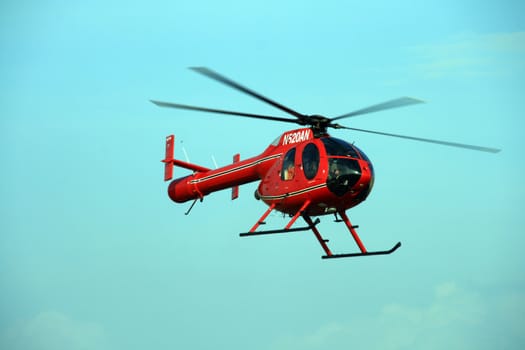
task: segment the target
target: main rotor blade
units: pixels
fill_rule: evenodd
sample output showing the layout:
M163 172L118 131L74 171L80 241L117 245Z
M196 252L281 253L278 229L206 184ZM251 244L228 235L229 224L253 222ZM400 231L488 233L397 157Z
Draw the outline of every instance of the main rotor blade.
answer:
M381 135L406 139L442 145L479 151L491 153L497 153L502 150L498 149L488 147L472 145L445 141L430 139L415 137L403 135L381 132L355 128L340 126L342 125L337 125L336 129L337 128L345 129Z
M214 71L205 67L191 67L189 68L208 77L231 87L249 95L256 98L277 108L283 111L296 117L301 120L305 118L306 116L281 104L274 101L256 92L241 85L230 79L225 77Z
M361 109L333 118L331 118L332 122L334 120L351 117L364 114L371 113L383 110L401 107L420 103L424 103L424 101L409 97L403 97L388 101Z
M217 109L202 107L193 106L160 101L150 100L153 103L158 106L163 107L181 109L222 114L240 116L254 118L262 119L300 124L298 120L279 117L270 116L239 112Z

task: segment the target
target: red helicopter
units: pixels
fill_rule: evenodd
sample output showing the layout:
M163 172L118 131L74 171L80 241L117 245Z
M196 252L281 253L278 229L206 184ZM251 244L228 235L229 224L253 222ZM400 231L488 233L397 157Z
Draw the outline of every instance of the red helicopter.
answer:
M295 118L288 118L201 107L151 100L155 105L165 107L246 117L298 124L304 127L286 132L277 138L260 155L241 161L238 153L233 158L233 164L215 169L211 169L174 158L174 134L166 137L165 174L165 182L173 178L173 165L190 170L192 174L172 181L168 188L169 198L178 203L194 200L186 214L191 211L196 201L215 191L232 188L232 199L237 199L239 186L254 181L260 181L254 197L270 206L249 231L239 236L250 236L311 230L325 252L323 259L390 254L401 246L400 241L390 249L381 251L368 251L365 247L345 211L364 201L371 191L374 183L374 168L365 153L355 145L331 136L326 132L328 128L351 130L493 153L498 153L500 149L374 131L342 126L334 121L364 114L421 103L424 101L408 97L399 98L331 118L319 115L305 115L261 95L205 67L193 67L192 70L271 105ZM321 220L312 217L334 214L337 222L344 222L361 252L344 254L333 254L317 228ZM283 229L257 231L259 227L274 209L292 217ZM305 220L307 226L291 228L300 216Z

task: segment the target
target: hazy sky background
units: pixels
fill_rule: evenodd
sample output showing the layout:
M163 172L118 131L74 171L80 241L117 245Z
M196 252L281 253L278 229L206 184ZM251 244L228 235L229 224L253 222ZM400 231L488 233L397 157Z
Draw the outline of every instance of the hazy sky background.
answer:
M523 349L525 345L525 288L523 248L525 244L524 181L525 4L520 1L263 1L240 1L100 1L78 2L48 1L3 1L0 9L0 349L325 349L329 348L388 349ZM348 212L369 250L388 249L398 240L404 244L394 255L326 261L319 259L323 252L310 232L270 237L239 238L237 233L249 230L267 207L253 198L256 182L242 187L239 200L231 202L229 191L212 194L185 216L190 203L177 205L167 198L162 163L165 135L176 133L176 156L184 160L183 147L192 162L213 168L212 155L220 165L229 163L234 152L244 158L257 155L290 125L158 108L148 101L154 99L281 116L281 112L186 69L190 66L210 67L302 113L334 116L396 97L411 96L426 100L425 104L344 120L346 126L499 147L504 151L494 155L346 131L332 131L332 135L355 143L369 155L376 169L376 185L367 201ZM357 250L345 228L324 216L320 227L335 254ZM283 227L287 220L276 213L269 218L270 227Z

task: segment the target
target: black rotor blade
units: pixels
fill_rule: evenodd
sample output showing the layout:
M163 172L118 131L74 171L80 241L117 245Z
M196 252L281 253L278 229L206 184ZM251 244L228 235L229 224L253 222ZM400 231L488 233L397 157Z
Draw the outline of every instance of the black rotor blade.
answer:
M274 101L260 94L241 85L230 79L225 77L214 71L205 67L191 67L189 68L208 77L231 87L249 95L258 99L302 120L306 117L306 116L281 104Z
M181 109L222 114L240 116L254 118L262 119L300 124L298 120L279 117L270 116L248 113L239 112L217 109L202 107L193 106L160 101L150 100L153 103L158 106L163 107Z
M332 121L335 120L351 117L364 114L371 113L383 110L401 107L420 103L424 103L424 101L409 97L402 97L388 101L361 109L348 113L339 116L331 119Z
M349 127L345 127L337 124L333 127L340 129L345 129L375 134L412 140L423 142L432 143L442 145L479 151L491 153L497 153L502 150L488 147L472 145L453 142L422 138L403 135L381 132L355 128Z

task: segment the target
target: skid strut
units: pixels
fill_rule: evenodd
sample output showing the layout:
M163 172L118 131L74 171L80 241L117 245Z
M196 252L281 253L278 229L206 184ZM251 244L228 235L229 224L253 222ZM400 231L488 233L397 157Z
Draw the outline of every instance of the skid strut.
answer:
M323 249L325 249L326 255L322 256L323 259L343 258L348 257L370 256L375 255L384 255L391 254L401 246L401 242L399 242L392 247L391 249L382 251L373 251L371 252L366 249L355 229L359 226L353 226L348 217L344 211L338 211L339 215L351 234L353 238L360 250L360 253L333 254L331 252L327 251L323 245Z
M308 226L296 228L291 228L297 219L310 203L308 199L298 211L292 218L288 224L286 225L284 229L269 230L257 231L256 230L261 224L265 224L264 220L265 220L270 213L275 207L274 202L250 230L249 232L239 234L241 237L263 235L272 234L293 232L304 231L314 229L316 225L320 223L320 220L318 219L314 222L309 221Z

